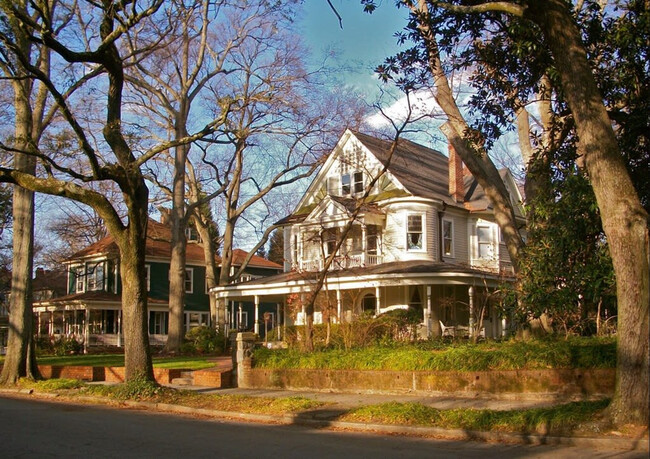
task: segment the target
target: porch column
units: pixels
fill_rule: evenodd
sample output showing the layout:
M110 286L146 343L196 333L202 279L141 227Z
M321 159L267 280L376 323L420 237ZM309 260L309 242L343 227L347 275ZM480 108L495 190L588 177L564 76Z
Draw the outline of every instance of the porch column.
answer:
M431 338L432 333L431 322L431 294L432 290L430 285L426 286L427 304L425 321L427 336L427 338Z
M506 336L506 330L507 322L506 324L506 319L504 316L501 321L501 336L504 337Z
M37 315L37 321L36 336L40 336L41 334L41 312L38 312Z
M341 314L342 313L341 308L341 293L340 289L337 289L336 292L337 312L337 323L342 323Z
M67 335L67 326L66 313L65 309L63 310L62 311L62 335Z
M240 329L241 329L242 325L243 311L242 303L240 302L239 301L238 313L238 317L237 328Z
M280 324L281 303L279 302L277 303L276 304L276 324L275 324L277 328L277 339L278 341L282 339L281 329Z
M471 285L468 290L469 298L469 334L470 338L474 338L474 289Z
M84 330L84 353L86 354L88 353L89 341L89 330L90 314L90 310L86 307L85 311Z
M51 337L52 336L54 335L54 311L50 311L50 318L48 330L49 330L48 333Z
M254 314L255 318L254 327L254 333L259 336L259 296L255 294L254 301L255 307Z
M287 312L287 298L286 296L284 297L283 306L282 329L282 336L284 337L286 336L286 332Z
M378 315L380 314L381 306L381 290L379 286L377 286L376 288L375 286L376 306L376 315Z
M117 347L121 347L122 345L122 338L121 334L122 330L121 331L122 319L122 311L118 309L117 314Z
M367 239L366 241L367 233L367 228L365 223L362 223L361 226L362 236L361 234L362 250L362 265L366 265L368 264L367 255Z

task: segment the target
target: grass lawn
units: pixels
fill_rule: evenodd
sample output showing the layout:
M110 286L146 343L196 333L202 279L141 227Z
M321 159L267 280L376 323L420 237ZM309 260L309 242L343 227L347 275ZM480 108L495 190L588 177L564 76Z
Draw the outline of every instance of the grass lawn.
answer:
M88 366L111 367L119 367L124 366L124 356L120 354L91 354L89 355L57 356L43 356L37 357L37 363L44 365L71 366ZM214 363L209 361L210 356L180 356L178 357L153 357L153 366L157 368L165 368L169 369L178 368L193 370L205 369L214 366ZM0 357L0 364L4 363L4 357Z

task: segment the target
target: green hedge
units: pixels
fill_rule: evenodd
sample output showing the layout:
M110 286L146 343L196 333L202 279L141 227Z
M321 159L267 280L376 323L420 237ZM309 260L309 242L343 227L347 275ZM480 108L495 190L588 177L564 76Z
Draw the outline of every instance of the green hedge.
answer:
M452 343L436 340L412 344L374 345L346 350L338 348L323 349L308 353L294 348L273 350L262 348L256 349L254 353L254 366L260 368L296 369L387 370L409 371L414 370L444 371L448 370L465 371L566 368L612 368L616 366L616 344L613 338L590 338L575 337L567 339L548 339L524 341L485 342L476 344L468 343Z

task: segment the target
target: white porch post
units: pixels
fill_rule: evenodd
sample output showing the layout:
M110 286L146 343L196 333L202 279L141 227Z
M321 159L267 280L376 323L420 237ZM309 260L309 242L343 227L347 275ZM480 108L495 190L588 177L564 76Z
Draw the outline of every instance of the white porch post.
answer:
M287 298L285 295L283 303L282 328L282 337L284 338L286 335L287 314Z
M255 318L254 327L254 332L255 334L259 334L259 296L255 294L254 301L255 309L254 314Z
M49 330L48 334L51 336L55 335L54 334L54 311L50 311L50 318L48 330Z
M367 253L367 239L366 241L367 233L367 228L365 223L362 223L361 226L362 233L361 237L362 249L362 265L366 265L368 264Z
M375 286L376 306L376 315L378 315L380 314L381 306L381 290L379 286L377 286L376 288Z
M277 334L277 340L281 340L282 338L280 323L281 303L279 302L277 303L276 304L276 325L278 333Z
M432 312L431 307L431 296L432 290L430 285L426 285L427 304L425 322L426 326L427 338L430 338L432 334L431 313Z
M89 341L89 334L90 310L86 307L85 311L84 330L84 353L86 354L88 353Z
M342 323L341 312L342 314L341 307L341 293L340 289L337 289L336 292L337 312L337 321L338 323Z
M122 311L118 309L117 314L117 347L121 347L122 345L122 332L121 328L122 324Z
M504 337L506 336L506 330L507 322L506 324L506 319L504 316L501 321L501 336Z
M237 327L239 330L242 326L242 319L243 315L242 304L243 303L239 302L238 313L238 318Z
M474 289L471 285L468 290L469 298L469 333L471 339L474 335Z

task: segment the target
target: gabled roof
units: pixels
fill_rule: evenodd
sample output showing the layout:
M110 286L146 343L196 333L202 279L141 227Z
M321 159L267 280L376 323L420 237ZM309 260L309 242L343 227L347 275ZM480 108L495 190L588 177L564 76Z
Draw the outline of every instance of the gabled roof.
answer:
M385 167L390 157L389 170L409 192L416 196L434 199L438 199L452 203L448 190L449 171L448 166L448 158L440 152L405 139L400 138L391 158L390 153L392 141L380 139L354 131L354 135Z
M154 258L171 259L171 228L168 226L151 219L150 218L147 227L147 232L145 254L146 258ZM80 251L69 257L68 262L72 262L78 260L103 256L116 256L119 252L116 244L112 236L108 235L97 242L88 246ZM186 245L186 260L188 264L205 264L205 258L203 244L191 242ZM248 266L253 267L282 270L282 266L261 257L254 255L251 259ZM246 252L240 249L233 249L233 265L241 265L247 254ZM217 256L217 263L220 263L220 258Z
M389 198L408 195L440 201L448 205L474 212L489 210L491 205L483 189L475 178L464 168L464 201L459 203L449 194L449 158L440 152L403 138L399 139L391 157L392 140L381 139L358 132L346 131L333 153L338 152L351 137L356 138L383 166L387 166L387 172L407 191L395 190L395 196L369 196L376 204L381 200ZM304 196L295 212L276 223L280 225L299 223L305 220L317 206L316 204L305 205ZM357 204L355 199L333 196L329 197L347 209ZM511 176L508 170L504 168L498 171L505 182ZM308 189L307 194L316 192L317 178Z
M409 192L416 196L440 200L449 205L461 206L471 211L485 210L492 207L483 189L475 178L465 169L464 182L465 197L463 203L458 203L449 195L449 161L448 157L436 150L418 144L408 140L400 138L392 156L388 169L406 188ZM354 136L369 149L384 166L388 163L392 141L379 139L362 133L354 132ZM504 181L509 173L508 168L503 168L498 171Z

